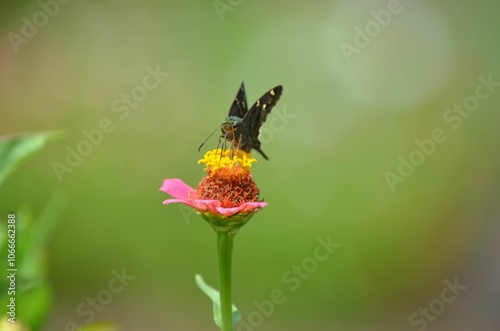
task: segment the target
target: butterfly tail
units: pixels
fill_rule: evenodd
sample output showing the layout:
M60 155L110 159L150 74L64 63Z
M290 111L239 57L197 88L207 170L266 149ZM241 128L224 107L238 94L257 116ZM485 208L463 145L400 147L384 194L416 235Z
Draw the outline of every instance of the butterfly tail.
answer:
M270 160L269 159L265 153L259 148L261 147L254 147L254 149L258 151L266 160Z

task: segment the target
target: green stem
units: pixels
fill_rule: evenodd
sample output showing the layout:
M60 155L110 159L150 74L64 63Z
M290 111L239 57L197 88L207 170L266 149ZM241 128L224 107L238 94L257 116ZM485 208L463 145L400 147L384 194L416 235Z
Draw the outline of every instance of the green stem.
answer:
M219 275L219 284L220 298L222 321L222 331L232 331L232 311L231 288L231 274L232 256L234 236L229 234L228 232L217 232L218 267Z

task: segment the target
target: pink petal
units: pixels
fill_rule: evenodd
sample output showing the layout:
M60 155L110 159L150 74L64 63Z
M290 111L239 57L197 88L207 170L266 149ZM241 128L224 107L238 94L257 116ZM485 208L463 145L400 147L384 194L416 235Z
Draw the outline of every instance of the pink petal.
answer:
M239 211L254 211L264 207L268 205L268 203L266 202L246 202L239 206Z
M168 199L163 201L163 204L167 205L173 203L181 203L188 206L193 208L197 211L202 213L207 211L207 210L206 206L194 203L193 203L190 201L178 199Z
M242 212L251 212L256 211L261 208L268 204L265 202L250 202L244 203L238 207L226 208L220 206L220 201L216 200L196 200L197 203L205 205L210 213L217 214L227 217L231 217L235 214Z
M220 207L221 202L217 200L195 200L196 204L205 208L205 211L207 211L213 214L217 214L217 208Z
M218 214L220 214L226 217L230 217L232 216L239 211L239 207L226 208L222 207L217 207L216 209Z
M196 205L186 200L178 199L168 199L163 201L163 204L167 205L173 203L182 203L191 207L196 208Z
M193 201L189 199L189 193L195 189L184 183L181 179L165 179L160 190L165 192L175 198L173 199L168 199L163 202L163 204L177 203L181 203L191 207L202 213L209 213L226 217L230 217L239 213L256 212L261 208L267 206L267 202L248 202L244 203L238 207L228 208L221 207L221 202L217 200L204 200L198 199Z
M189 185L185 184L182 180L174 178L175 179L167 179L163 181L163 185L161 186L160 190L165 192L177 199L182 200L182 201L170 201L173 202L187 202L189 196L189 192L194 190ZM164 203L165 204L171 203L167 199ZM169 199L172 200L174 199Z
M230 208L223 208L221 207L217 208L218 212L226 216L226 217L230 217L236 213L255 212L264 207L267 206L267 202L248 202L244 203L238 207Z

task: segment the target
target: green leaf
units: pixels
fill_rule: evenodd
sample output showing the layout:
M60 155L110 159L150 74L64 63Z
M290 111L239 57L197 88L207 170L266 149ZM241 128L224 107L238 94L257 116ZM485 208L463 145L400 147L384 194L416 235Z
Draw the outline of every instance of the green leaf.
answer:
M23 322L34 330L39 330L43 324L50 310L52 301L52 294L49 285L45 283L39 283L36 285L31 287L27 290L16 293L17 309L16 309Z
M44 249L55 227L56 223L69 201L69 196L66 191L60 189L55 191L51 198L38 217L36 223L32 224L23 253L22 259L19 264L23 276L29 278L35 278L42 277L39 266L45 261L40 260L43 256Z
M22 313L22 321L34 330L39 330L49 311L51 303L51 292L46 280L47 268L47 255L44 250L56 223L69 200L65 191L56 190L36 220L34 216L27 207L20 207L16 213L16 266L17 270L16 277L16 302L17 310ZM6 277L7 269L0 269L0 288L7 288L10 280ZM0 306L5 307L9 299L6 291L0 291ZM7 261L6 243L0 249L0 260ZM0 225L6 228L6 224L2 221Z
M52 299L51 291L48 285L43 283L39 283L20 292L16 287L16 294L13 296L16 309L16 322L21 321L27 326L34 330L39 330L49 312ZM0 305L7 308L7 305L10 304L10 297L5 297L0 300Z
M30 156L41 150L48 141L60 138L63 136L62 131L48 131L50 132L18 134L0 137L0 185L3 183L7 176L11 173L25 160Z
M212 300L213 304L213 310L214 320L218 327L222 329L222 320L220 302L220 298L219 291L206 284L201 275L197 274L195 276L195 281L199 288ZM236 306L232 303L232 323L234 328L241 319L241 315Z

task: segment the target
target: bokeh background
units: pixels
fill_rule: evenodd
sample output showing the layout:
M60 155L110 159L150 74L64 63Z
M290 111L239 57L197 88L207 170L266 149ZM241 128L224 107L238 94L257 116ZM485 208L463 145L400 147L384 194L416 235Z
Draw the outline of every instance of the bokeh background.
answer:
M136 277L95 314L93 321L114 321L124 330L216 330L211 317L211 303L193 282L198 272L211 284L216 284L215 235L210 227L185 207L161 205L168 196L158 190L164 178L178 177L195 186L203 174L198 146L224 119L241 81L245 82L249 104L275 85L284 85L284 94L266 123L262 139L269 163L259 156L253 175L269 205L251 221L235 239L233 297L245 320L253 315L254 330L500 330L500 230L499 83L489 86L489 95L474 105L474 96L482 78L500 82L499 3L493 0L467 1L325 1L321 2L259 1L65 1L40 1L5 2L0 15L0 133L65 129L66 138L53 142L10 177L0 191L0 216L28 204L37 214L57 190L64 190L71 198L48 247L49 275L55 300L44 331L63 330L70 321L85 325L85 317L76 308L107 287L115 269ZM77 164L58 177L53 163L66 164L68 154L89 140L83 132L95 131L106 117L114 127ZM294 291L282 276L311 260L320 238L340 244L328 258L303 275ZM268 299L276 288L287 298L259 322L254 304ZM431 139L434 129L442 129L447 140L435 144L435 150L421 158L415 140ZM447 280L466 286L450 303L439 304ZM166 73L155 87L140 94L149 67ZM462 104L469 101L475 110L452 114L454 104ZM412 155L418 164L409 170L399 164ZM409 317L426 307L431 317ZM135 93L129 106L120 98ZM217 147L215 136L203 148ZM401 177L390 184L388 172ZM38 22L34 32L26 25Z

